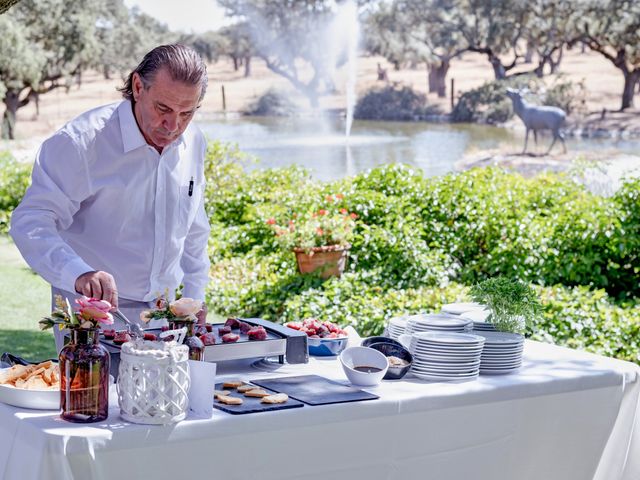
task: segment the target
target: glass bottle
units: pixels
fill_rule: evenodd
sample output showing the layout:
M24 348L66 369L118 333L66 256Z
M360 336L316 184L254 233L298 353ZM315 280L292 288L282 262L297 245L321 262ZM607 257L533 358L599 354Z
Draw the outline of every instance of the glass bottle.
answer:
M107 419L108 415L110 356L106 348L99 343L99 328L88 329L77 328L70 330L72 340L60 351L59 362L61 377L60 391L61 399L61 417L65 420L72 422L83 423L97 422Z

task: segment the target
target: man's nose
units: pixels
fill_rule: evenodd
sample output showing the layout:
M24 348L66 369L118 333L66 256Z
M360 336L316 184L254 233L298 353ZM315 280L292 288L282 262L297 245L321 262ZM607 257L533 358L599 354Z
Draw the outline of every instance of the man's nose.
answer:
M178 127L178 116L175 114L169 114L165 116L164 121L164 126L167 131L171 133L176 131Z

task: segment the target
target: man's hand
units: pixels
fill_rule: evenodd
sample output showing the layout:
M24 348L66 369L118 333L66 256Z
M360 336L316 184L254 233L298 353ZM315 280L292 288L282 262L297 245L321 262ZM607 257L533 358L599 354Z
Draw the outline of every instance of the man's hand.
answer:
M103 271L91 271L81 275L76 279L75 286L76 292L89 297L108 301L114 308L118 308L118 294L114 278L111 274Z
M203 325L206 323L206 319L208 311L207 305L203 301L202 308L197 314L196 312L197 322L199 325Z

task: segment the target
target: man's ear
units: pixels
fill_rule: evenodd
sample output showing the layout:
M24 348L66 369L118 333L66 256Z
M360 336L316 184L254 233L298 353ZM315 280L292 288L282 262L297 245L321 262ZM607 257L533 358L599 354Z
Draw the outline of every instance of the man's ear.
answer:
M132 89L134 100L137 101L141 90L144 88L141 77L140 76L137 72L134 72L132 78Z

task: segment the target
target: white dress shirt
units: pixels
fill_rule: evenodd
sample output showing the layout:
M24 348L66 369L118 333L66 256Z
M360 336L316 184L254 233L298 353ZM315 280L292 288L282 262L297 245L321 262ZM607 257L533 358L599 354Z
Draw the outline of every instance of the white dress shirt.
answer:
M180 138L164 148L162 154L146 143L136 123L130 100L90 110L69 123L42 144L33 167L32 183L12 217L10 233L28 264L54 287L74 292L76 278L87 271L102 270L114 275L120 297L141 301L153 300L168 289L170 293L182 282L184 296L203 300L205 287L208 281L209 262L206 248L210 229L204 208L204 160L206 141L199 129L191 123Z

